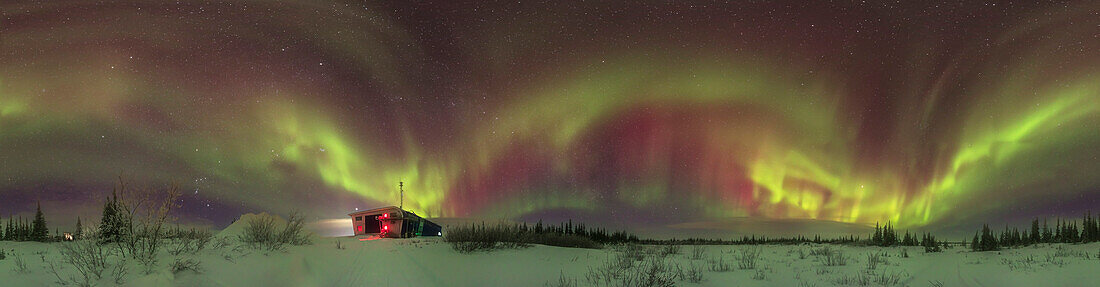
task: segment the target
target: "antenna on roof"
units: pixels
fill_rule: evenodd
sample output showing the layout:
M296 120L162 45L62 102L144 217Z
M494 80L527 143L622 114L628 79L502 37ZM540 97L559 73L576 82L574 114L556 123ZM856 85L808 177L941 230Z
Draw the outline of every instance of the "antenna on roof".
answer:
M400 195L400 199L399 208L403 210L403 182L399 182Z

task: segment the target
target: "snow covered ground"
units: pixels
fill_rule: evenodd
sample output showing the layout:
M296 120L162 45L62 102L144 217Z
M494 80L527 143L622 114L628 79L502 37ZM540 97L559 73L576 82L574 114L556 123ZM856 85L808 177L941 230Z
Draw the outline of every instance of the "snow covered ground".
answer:
M626 246L613 246L600 250L565 248L535 245L528 248L459 254L439 238L395 239L339 238L316 238L313 245L288 247L285 251L264 252L234 246L210 247L195 254L172 255L164 251L157 265L149 270L135 262L125 262L126 272L120 281L126 286L540 286L556 283L563 277L585 286L591 285L586 274L632 254ZM1093 286L1100 281L1100 243L1044 245L979 253L956 247L940 253L924 253L920 247L856 247L821 244L745 246L701 246L697 257L693 246L684 246L675 254L660 256L664 247L649 246L633 249L646 259L632 263L637 267L650 258L659 258L668 265L688 269L693 266L701 270L702 280L697 283L677 278L676 286L858 286L861 279L876 287L876 279L898 280L896 286ZM77 275L72 266L62 263L56 243L0 242L7 258L0 261L0 286L55 286L57 281L49 266L52 261L63 277ZM841 266L826 266L826 255L812 255L827 248L845 255L847 263ZM117 257L111 256L110 265L95 285L114 286ZM173 273L170 266L178 259L190 259L200 264L200 272L188 270ZM739 256L758 247L759 257L753 269L740 269ZM872 254L883 255L884 262L871 269L868 263ZM710 271L719 259L730 265L730 271ZM22 261L27 270L20 270L16 261ZM345 248L337 249L336 241Z

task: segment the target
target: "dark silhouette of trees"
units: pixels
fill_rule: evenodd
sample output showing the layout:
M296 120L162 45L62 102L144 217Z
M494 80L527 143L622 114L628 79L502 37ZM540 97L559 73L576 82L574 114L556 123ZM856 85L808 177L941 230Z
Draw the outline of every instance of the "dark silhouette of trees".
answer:
M929 233L925 233L922 239L921 244L925 249L926 252L941 252L942 250L939 243L936 240L934 236Z
M118 204L117 191L112 193L112 197L105 202L99 228L99 239L100 243L111 243L118 242L124 228L123 226L124 222L121 217L118 208Z
M48 233L48 229L46 225L46 221L41 210L40 202L36 208L36 214L34 219L32 228L31 233L29 237L30 240L41 242L47 242L50 238Z
M1037 217L1031 222L1030 231L1026 229L1022 231L1016 228L1007 227L998 235L987 231L989 225L983 225L980 236L976 234L972 248L976 251L983 251L996 250L1001 247L1015 247L1043 243L1086 243L1100 241L1100 220L1092 217L1090 212L1083 214L1080 221L1057 218L1053 228L1047 224L1048 220L1044 219L1041 228Z
M81 221L79 217L78 216L74 234L73 235L74 239L78 239L82 238L83 234L83 229Z
M983 225L980 238L978 245L977 251L988 251L999 250L998 243L995 237L992 232L987 225Z

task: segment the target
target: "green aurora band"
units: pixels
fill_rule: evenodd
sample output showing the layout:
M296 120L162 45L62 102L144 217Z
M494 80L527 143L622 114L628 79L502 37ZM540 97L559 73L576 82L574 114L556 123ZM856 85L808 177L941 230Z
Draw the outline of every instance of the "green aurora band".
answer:
M545 32L526 33L522 39L485 41L510 33L455 28L456 45L483 70L466 73L430 72L431 46L415 37L418 31L379 5L253 1L224 1L205 8L189 6L169 11L170 1L137 1L95 6L73 2L47 5L5 4L0 35L0 170L0 195L55 181L107 185L121 172L145 182L162 182L183 178L198 198L255 209L286 210L311 207L316 214L339 215L351 206L394 203L399 180L410 189L403 206L429 216L471 216L513 218L554 210L597 212L602 208L642 210L676 206L682 215L717 219L746 216L817 219L866 224L888 220L905 227L990 215L1031 201L1054 202L1099 192L1100 98L1100 42L1096 35L1098 4L1024 14L1036 20L1005 23L1009 28L977 30L974 43L950 49L917 40L903 41L894 58L909 64L887 78L870 75L872 60L824 51L764 47L678 48L668 43L621 48L613 42L579 45L600 51L518 69L500 58L522 61ZM522 28L551 20L535 19L531 25L496 21L491 25ZM887 82L868 92L866 77ZM454 87L454 99L440 99L445 87ZM846 64L824 64L839 56ZM324 203L350 197L351 203Z

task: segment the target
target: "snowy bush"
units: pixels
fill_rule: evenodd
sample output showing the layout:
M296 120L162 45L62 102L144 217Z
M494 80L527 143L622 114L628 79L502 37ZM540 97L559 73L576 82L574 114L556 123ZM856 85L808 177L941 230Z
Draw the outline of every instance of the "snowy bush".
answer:
M18 273L27 273L29 272L27 268L26 263L22 258L22 257L18 255L14 255L14 264L13 271L15 271Z
M729 262L725 261L723 257L720 255L715 258L708 259L709 269L710 271L719 272L724 272L733 271L732 266Z
M748 248L740 250L740 256L738 257L739 263L739 268L743 270L751 269L755 269L756 265L760 252L760 248Z
M85 281L92 281L97 280L102 277L102 273L107 267L107 260L108 252L104 246L99 244L94 240L79 240L60 244L59 250L64 262L76 269Z
M200 262L190 259L183 259L177 258L171 266L171 270L173 274L178 274L185 271L191 271L195 273L202 273L202 268Z
M678 254L681 252L682 246L678 245L667 245L663 248L662 248L660 253L661 257L666 257L670 255L673 255Z
M309 236L304 230L304 218L297 213L293 213L288 217L287 222L283 228L279 230L274 218L265 216L249 218L243 234L239 235L239 240L254 249L277 250L282 250L287 245L303 245L310 244L311 240Z
M696 246L692 246L691 253L691 259L695 260L699 260L704 258L703 257L705 250L702 246L694 245Z
M869 270L875 270L880 263L884 264L886 263L886 259L880 254L874 252L870 252L867 257L866 268Z
M683 277L681 267L674 270L669 262L659 257L650 257L639 264L632 264L628 267L623 265L621 259L609 259L603 264L594 268L590 267L585 277L590 285L597 286L675 286L674 278ZM696 272L697 277L701 280L701 276Z
M845 256L843 252L839 251L833 251L828 254L824 256L824 260L823 262L825 266L843 266L847 265L848 257Z
M183 253L194 254L204 249L208 243L209 243L213 240L213 236L211 232L204 230L197 230L193 229L190 231L177 233L176 238L172 244L168 246L169 253L173 255L178 255Z

